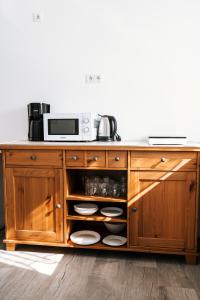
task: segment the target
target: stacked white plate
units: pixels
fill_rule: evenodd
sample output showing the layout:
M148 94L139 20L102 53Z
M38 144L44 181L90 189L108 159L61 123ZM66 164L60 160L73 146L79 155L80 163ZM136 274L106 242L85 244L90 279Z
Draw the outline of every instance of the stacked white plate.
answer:
M92 215L98 211L98 206L96 204L92 203L78 203L80 204L75 204L74 207L75 212L76 212L81 215Z
M76 244L81 245L91 245L96 243L100 241L101 237L100 234L94 231L86 230L80 230L82 231L77 231L71 234L70 237L71 241Z
M102 241L103 243L107 245L116 247L124 245L127 241L127 238L122 236L114 235L109 235L105 237Z
M109 217L117 217L123 214L123 209L118 207L105 207L100 210L100 211L102 215Z

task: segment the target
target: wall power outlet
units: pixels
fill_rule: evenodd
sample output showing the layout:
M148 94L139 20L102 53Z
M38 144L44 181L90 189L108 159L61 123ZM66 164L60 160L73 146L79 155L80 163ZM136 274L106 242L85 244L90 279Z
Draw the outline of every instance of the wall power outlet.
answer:
M85 83L100 83L102 80L102 76L99 74L86 74L85 77Z

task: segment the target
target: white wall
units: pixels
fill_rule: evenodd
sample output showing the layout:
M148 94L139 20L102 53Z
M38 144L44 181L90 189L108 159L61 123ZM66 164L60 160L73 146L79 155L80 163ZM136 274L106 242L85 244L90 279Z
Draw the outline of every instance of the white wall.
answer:
M27 114L26 107L27 103L37 101L45 101L51 104L52 111L62 112L85 111L98 111L104 113L113 114L117 117L121 134L124 139L142 139L151 134L180 134L187 135L192 140L200 140L200 4L200 0L57 0L0 0L0 136L0 140L23 139L27 137ZM85 73L100 73L104 80L99 84L85 84ZM39 12L42 19L40 23L32 23L32 12Z

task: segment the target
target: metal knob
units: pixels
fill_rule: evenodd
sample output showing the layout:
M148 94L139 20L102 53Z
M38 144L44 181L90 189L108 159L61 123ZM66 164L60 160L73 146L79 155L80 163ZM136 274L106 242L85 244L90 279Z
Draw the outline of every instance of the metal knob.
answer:
M72 158L72 160L76 161L78 158L78 156L77 155L73 155Z
M131 210L133 210L131 211L135 213L137 210L136 206L135 208L134 206Z
M166 160L165 156L164 158L163 156L160 160L161 162L165 162Z
M115 161L119 161L120 159L119 155L118 157L117 155L115 158Z
M93 159L93 161L97 161L98 160L98 156L94 156Z
M37 156L35 155L31 155L30 158L32 160L36 160L37 158Z
M55 209L56 208L60 209L61 207L61 203L60 205L59 203L55 205Z

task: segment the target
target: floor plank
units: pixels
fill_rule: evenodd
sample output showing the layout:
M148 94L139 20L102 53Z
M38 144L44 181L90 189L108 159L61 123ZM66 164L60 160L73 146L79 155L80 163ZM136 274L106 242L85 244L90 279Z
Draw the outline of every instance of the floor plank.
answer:
M184 288L170 287L164 287L162 288L161 289L161 299L170 300L172 299L177 300L197 300L199 299L197 295L195 290L193 289Z
M160 300L193 300L200 299L200 264L195 266L190 266L185 264L184 258L177 256L172 256L130 253L105 252L82 249L71 249L35 246L18 246L16 251L12 252L8 252L4 250L4 246L0 242L0 299L7 300L30 300L34 299L41 300L127 300L147 300L151 299Z

